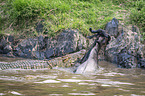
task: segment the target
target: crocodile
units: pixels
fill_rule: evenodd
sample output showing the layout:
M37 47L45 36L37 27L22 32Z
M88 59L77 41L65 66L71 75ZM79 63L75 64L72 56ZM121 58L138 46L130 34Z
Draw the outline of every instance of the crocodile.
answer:
M52 69L54 67L69 67L74 66L75 62L78 60L85 54L86 50L84 49L82 50L81 50L77 52L70 54L65 55L65 56L54 58L50 60L30 60L32 59L24 60L19 60L11 62L0 62L0 70L13 69L40 69L45 68Z
M90 31L93 33L97 33L97 34L90 36L88 36L89 39L93 39L91 38L96 37L95 41L92 46L86 54L85 55L86 50L82 50L78 52L70 54L60 57L55 58L50 60L20 60L13 62L0 62L0 70L13 69L38 69L47 68L52 69L54 67L61 67L65 68L69 67L73 67L74 70L72 71L75 73L81 73L88 72L89 70L93 71L97 69L98 65L97 66L98 60L98 53L101 47L104 45L108 44L108 43L110 40L110 36L105 34L107 33L103 31L105 30L101 30L93 31L90 27ZM79 60L81 61L79 63L75 62ZM83 58L80 60L80 59L83 55Z

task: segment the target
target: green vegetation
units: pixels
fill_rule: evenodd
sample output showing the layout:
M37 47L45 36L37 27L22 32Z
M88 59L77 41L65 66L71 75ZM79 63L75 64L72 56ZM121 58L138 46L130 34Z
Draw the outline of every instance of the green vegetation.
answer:
M134 24L141 28L142 33L145 37L144 31L145 33L145 2L142 0L1 0L0 3L0 28L1 32L0 33L6 32L7 33L20 35L27 36L34 36L39 34L36 31L36 23L40 22L44 19L44 22L42 22L44 26L44 31L47 31L48 36L55 36L59 30L64 29L70 28L75 29L79 29L85 36L89 34L89 30L88 32L89 27L92 27L93 29L104 28L105 24L109 21L114 17L118 19L121 22L127 24ZM40 33L43 34L44 32Z
M141 0L140 1L133 3L130 10L131 10L130 17L129 15L130 19L130 23L136 25L141 29L142 33L142 34L144 37L145 40L145 1Z

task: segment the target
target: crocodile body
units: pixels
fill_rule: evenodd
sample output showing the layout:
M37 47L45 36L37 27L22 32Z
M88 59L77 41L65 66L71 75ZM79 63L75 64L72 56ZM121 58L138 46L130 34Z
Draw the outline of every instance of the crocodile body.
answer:
M1 70L12 69L38 69L47 68L52 69L52 67L57 67L55 66L60 67L70 67L74 65L75 64L75 60L76 62L78 58L79 59L85 54L86 50L81 50L81 51L74 53L70 54L60 57L55 58L50 60L20 60L13 62L0 62L0 68Z
M19 61L11 62L2 62L0 63L0 67L2 70L9 69L19 69L17 68L22 69L39 69L48 67L49 69L47 61L39 60L17 60Z

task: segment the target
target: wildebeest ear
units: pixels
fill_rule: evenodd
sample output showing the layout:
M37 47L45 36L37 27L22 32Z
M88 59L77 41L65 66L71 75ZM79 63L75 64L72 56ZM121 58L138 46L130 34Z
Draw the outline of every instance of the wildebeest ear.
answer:
M108 43L111 39L111 36L109 34L108 37Z
M89 31L92 32L92 28L90 26Z
M110 35L108 35L107 45L108 43L109 45L109 42L111 39Z

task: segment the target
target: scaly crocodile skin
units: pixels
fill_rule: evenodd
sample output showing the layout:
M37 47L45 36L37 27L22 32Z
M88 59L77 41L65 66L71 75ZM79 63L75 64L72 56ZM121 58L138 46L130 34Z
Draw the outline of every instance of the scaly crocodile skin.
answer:
M62 67L70 67L74 65L76 60L82 58L86 51L85 50L81 50L81 51L74 53L70 54L60 57L55 58L50 60L20 60L13 62L0 62L0 68L1 70L10 69L38 69L47 68L52 69L52 67L57 67L55 66Z

